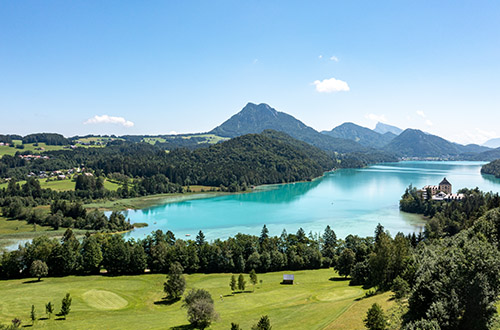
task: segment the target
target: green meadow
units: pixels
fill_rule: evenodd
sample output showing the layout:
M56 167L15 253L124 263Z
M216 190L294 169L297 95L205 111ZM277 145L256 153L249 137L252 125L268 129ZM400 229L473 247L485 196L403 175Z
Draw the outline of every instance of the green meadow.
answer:
M6 146L0 146L0 158L5 155L15 155L15 153L19 151L20 152L29 151L38 154L44 152L42 151L62 150L64 146L59 146L47 145L44 143L38 143L38 146L34 146L33 142L30 144L24 144L24 149L19 149L14 147ZM19 145L23 144L21 140L13 140L13 141L15 145ZM42 148L45 150L34 150L37 148Z
M21 319L23 325L31 325L30 315L31 305L35 305L38 319L35 323L35 329L190 329L186 317L186 310L181 307L182 302L178 301L170 304L164 301L163 284L166 275L154 274L147 274L136 276L120 276L116 277L100 276L74 276L58 278L44 278L40 283L29 279L0 281L0 291L3 299L0 300L0 323L6 324L16 317ZM258 279L263 281L253 288L246 274L247 287L245 292L232 294L229 287L231 274L200 274L186 275L187 288L203 288L210 292L215 302L215 308L219 315L219 320L213 323L210 329L230 329L231 322L238 323L242 329L250 329L262 315L269 315L273 329L362 329L366 310L375 302L381 304L385 310L391 309L395 303L390 298L390 293L365 298L365 290L358 286L349 286L348 281L338 277L331 269L286 272L295 275L296 283L292 285L280 285L284 272L258 274ZM55 304L55 311L60 311L61 301L66 292L70 293L73 299L71 311L66 320L61 320L55 315L46 320L45 304L50 301Z
M75 189L75 182L69 179L61 180L47 181L47 179L42 179L38 181L40 182L41 189L51 189L57 191L69 191ZM104 184L104 188L112 191L116 191L120 186L120 185L114 182L105 179ZM7 187L8 183L0 183L0 189ZM20 186L27 182L25 181L19 181Z

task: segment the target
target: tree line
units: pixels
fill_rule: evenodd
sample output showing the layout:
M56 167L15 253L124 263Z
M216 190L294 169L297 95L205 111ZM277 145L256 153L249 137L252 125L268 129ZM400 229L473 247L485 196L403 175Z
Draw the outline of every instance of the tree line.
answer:
M497 178L500 178L500 158L482 166L481 171L482 174L488 174L493 175Z

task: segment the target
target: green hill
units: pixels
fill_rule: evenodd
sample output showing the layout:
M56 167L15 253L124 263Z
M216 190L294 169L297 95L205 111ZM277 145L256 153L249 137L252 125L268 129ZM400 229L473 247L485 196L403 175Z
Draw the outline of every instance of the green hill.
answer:
M353 123L348 122L336 127L330 131L325 131L321 132L321 133L337 138L352 140L366 147L381 148L388 144L396 135L392 133L388 132L385 134L381 134L374 131L368 128L357 125Z
M482 166L481 171L482 174L489 174L493 175L498 178L500 178L500 158Z
M181 170L184 176L189 178L194 183L211 186L239 184L259 184L280 183L307 180L320 176L327 170L331 170L334 166L333 160L322 151L281 133L267 131L263 134L249 134L231 139L207 148L198 149L191 152L179 149L170 152L166 157L168 162Z

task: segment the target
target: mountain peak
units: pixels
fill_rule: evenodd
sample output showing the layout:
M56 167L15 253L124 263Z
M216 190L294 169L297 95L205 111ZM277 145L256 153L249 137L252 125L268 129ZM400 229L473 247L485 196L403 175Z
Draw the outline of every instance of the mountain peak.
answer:
M269 112L275 115L279 112L267 104L265 103L256 104L251 102L249 102L239 113L252 112L264 113Z
M359 152L366 151L366 148L353 141L344 139L338 139L322 134L290 115L286 113L278 111L264 103L256 104L250 102L239 112L209 132L219 136L232 138L238 136L253 133L260 133L266 129L270 129L288 134L292 137L308 143L327 151L333 151L342 153L349 152Z
M333 137L338 138L346 139L354 141L362 145L367 147L380 148L384 146L390 142L394 136L387 135L383 135L370 129L356 124L351 122L346 122L329 131L323 131L322 133Z
M403 132L403 130L395 126L379 122L378 122L375 127L374 131L381 134L384 134L388 132L398 135Z

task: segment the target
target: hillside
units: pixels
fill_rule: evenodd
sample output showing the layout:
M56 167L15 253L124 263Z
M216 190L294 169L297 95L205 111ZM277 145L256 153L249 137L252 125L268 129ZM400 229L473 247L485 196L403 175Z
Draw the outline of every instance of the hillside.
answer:
M211 186L225 185L224 186L248 184L256 185L260 184L279 183L307 180L320 176L325 171L333 168L334 162L323 152L297 141L285 142L291 137L275 139L268 136L275 133L268 132L264 134L249 134L220 143L207 148L198 149L191 152L179 149L171 152L167 155L167 162L179 169L183 176L187 177L194 183Z
M378 122L374 130L376 132L382 134L389 133L387 132L394 134L394 135L398 135L402 133L404 131L403 130L395 126L390 125L379 122Z
M493 175L498 178L500 178L500 158L482 166L481 171L482 174L488 174Z
M422 132L422 131L414 129L407 129L391 141L383 150L391 151L400 156L409 157L439 157L456 156L462 153L459 146L440 137Z
M348 122L340 125L336 127L330 131L322 131L321 133L337 138L341 138L355 141L364 146L376 148L381 148L388 144L396 135L390 132L384 133L386 134L381 134L365 127L360 126L353 123Z
M274 141L278 141L282 143L287 144L295 148L299 151L303 153L311 159L321 165L325 169L331 169L334 167L334 163L331 158L327 153L320 149L302 141L295 139L291 137L285 133L272 130L264 130L260 135L273 139Z
M247 134L256 133L260 133L266 129L270 129L286 133L294 138L308 143L326 151L343 153L354 152L362 152L370 150L355 142L347 139L336 138L322 134L290 115L283 112L279 112L268 105L263 103L258 105L249 102L240 112L234 115L223 123L208 133L223 137L235 137Z
M497 149L491 149L487 151L479 153L480 154L473 155L472 160L488 161L492 161L498 159L500 159L500 148L495 148Z

